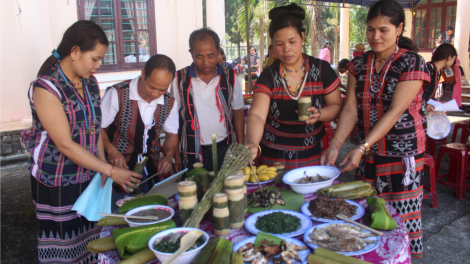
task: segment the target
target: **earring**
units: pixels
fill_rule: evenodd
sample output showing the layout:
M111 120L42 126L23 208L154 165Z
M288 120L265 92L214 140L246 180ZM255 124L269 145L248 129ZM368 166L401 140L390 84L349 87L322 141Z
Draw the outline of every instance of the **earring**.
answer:
M401 36L397 36L396 44L398 47L399 37Z

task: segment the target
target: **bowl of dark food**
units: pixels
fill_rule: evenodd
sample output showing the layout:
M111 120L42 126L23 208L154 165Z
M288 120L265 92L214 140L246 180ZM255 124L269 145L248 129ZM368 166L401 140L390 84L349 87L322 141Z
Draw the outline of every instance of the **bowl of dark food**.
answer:
M336 167L332 166L310 166L299 168L289 171L284 175L282 179L284 183L289 185L293 191L303 194L315 193L319 189L330 186L333 182L340 174L340 169Z
M136 209L131 210L124 215L129 216L138 216L142 217L159 218L156 220L145 219L127 218L126 216L125 220L129 225L131 227L135 227L139 226L150 225L169 220L172 218L175 212L171 207L162 205L146 205L148 206L143 206L135 208Z
M148 245L159 261L163 262L171 256L175 252L179 249L180 245L181 238L187 233L196 230L202 232L203 234L195 243L192 247L185 252L181 254L178 258L173 261L173 263L183 264L187 264L192 263L196 256L197 256L207 243L209 239L209 235L202 230L196 228L183 227L179 228L174 228L163 231L156 234L149 240Z
M312 221L306 216L300 213L294 211L288 210L269 210L256 213L248 217L245 222L245 228L250 232L254 234L261 232L273 235L280 235L288 237L293 237L298 236L302 234L311 227Z
M339 221L343 222L343 220L338 219L336 216L339 214L343 214L352 220L356 220L360 218L364 215L365 211L364 207L357 203L353 201L340 198L335 199L326 197L319 196L319 197L304 204L301 208L301 212L309 217L313 220L321 222L334 222Z

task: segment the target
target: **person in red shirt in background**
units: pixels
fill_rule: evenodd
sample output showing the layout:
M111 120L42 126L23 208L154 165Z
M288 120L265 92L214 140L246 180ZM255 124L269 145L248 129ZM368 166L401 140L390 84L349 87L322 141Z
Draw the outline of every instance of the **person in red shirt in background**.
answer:
M366 46L362 43L357 43L354 45L353 54L353 58L354 58L358 56L359 56L364 53L365 47Z

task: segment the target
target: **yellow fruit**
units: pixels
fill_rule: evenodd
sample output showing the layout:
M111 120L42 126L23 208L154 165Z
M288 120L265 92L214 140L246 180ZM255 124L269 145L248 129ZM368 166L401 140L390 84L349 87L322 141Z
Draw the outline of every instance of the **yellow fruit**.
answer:
M250 178L250 174L246 174L246 182L249 182L251 177Z
M254 183L258 182L257 181L255 177L256 176L252 176L251 175L250 182Z
M262 170L268 167L267 165L260 165L256 170L257 174L258 173Z
M258 179L261 181L266 181L270 180L269 176L265 174L260 174L262 175L258 175Z
M251 171L250 167L246 166L246 168L245 166L243 170L244 172L247 176L251 175Z
M275 167L270 167L266 168L266 170L271 171L277 172L275 171L279 170Z

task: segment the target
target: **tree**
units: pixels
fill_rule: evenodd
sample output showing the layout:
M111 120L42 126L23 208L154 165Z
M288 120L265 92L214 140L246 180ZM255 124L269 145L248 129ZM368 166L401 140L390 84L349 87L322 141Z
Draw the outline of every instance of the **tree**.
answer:
M350 29L349 34L349 47L353 47L355 43L362 43L366 44L368 43L366 35L366 21L368 9L364 9L360 8L362 9L350 9L350 21L349 25Z

